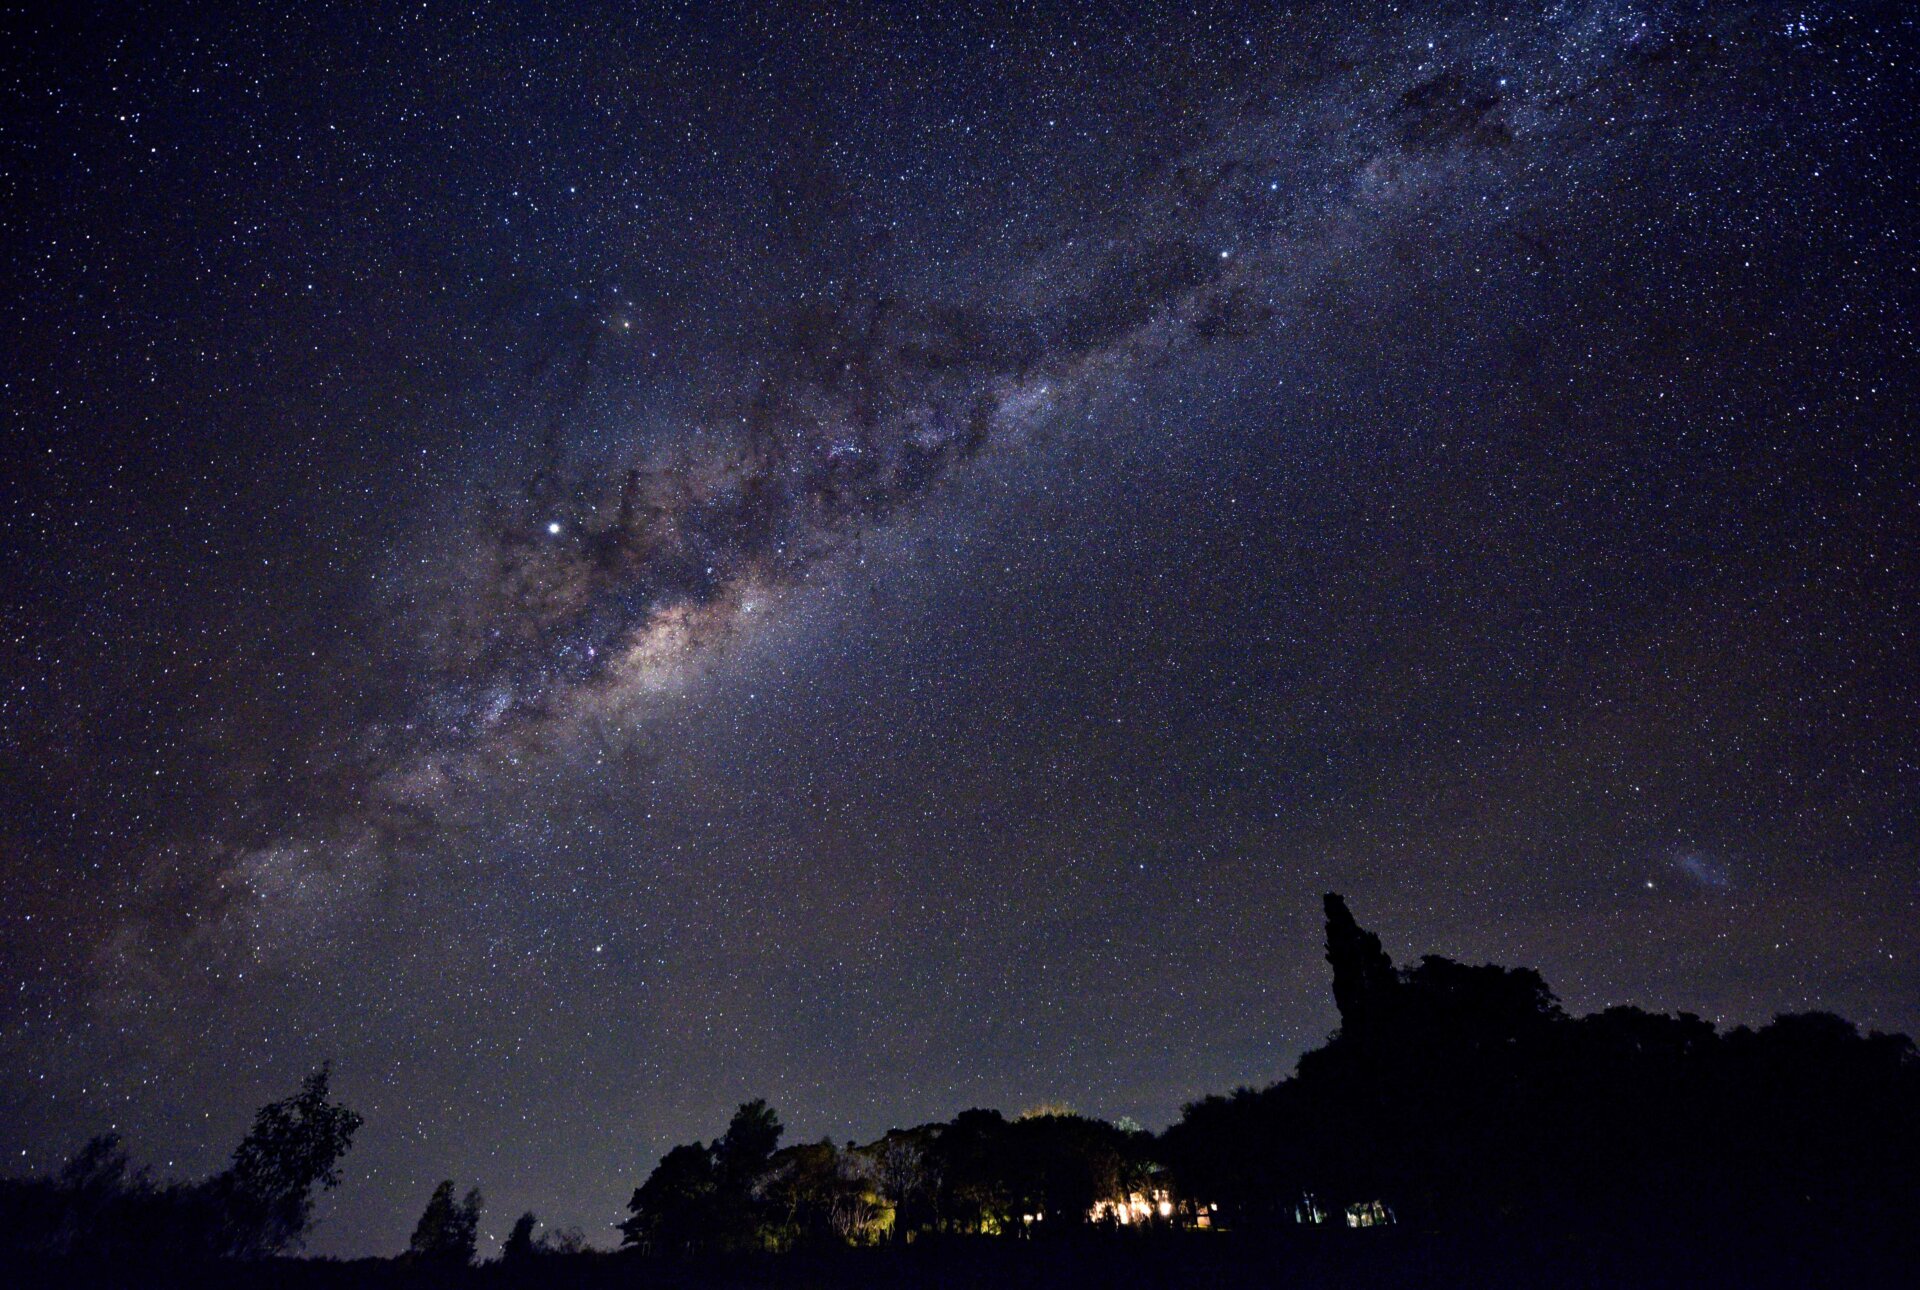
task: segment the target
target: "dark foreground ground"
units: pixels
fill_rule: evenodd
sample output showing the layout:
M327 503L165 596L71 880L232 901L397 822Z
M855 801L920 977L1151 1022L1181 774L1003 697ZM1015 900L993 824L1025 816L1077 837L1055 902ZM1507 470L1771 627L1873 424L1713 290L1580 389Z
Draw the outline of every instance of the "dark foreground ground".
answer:
M278 1260L248 1265L118 1268L72 1264L0 1269L0 1283L10 1287L190 1286L221 1290L328 1290L339 1287L613 1288L747 1288L873 1287L877 1290L974 1290L1076 1286L1224 1288L1282 1286L1295 1290L1340 1287L1722 1287L1920 1287L1920 1267L1911 1238L1892 1233L1887 1241L1796 1239L1793 1233L1771 1233L1731 1243L1637 1233L1619 1236L1451 1235L1389 1230L1312 1232L1277 1241L1219 1233L1102 1236L1080 1240L919 1242L914 1246L669 1264L612 1254L543 1257L519 1266L488 1264L465 1269L432 1269L393 1260Z

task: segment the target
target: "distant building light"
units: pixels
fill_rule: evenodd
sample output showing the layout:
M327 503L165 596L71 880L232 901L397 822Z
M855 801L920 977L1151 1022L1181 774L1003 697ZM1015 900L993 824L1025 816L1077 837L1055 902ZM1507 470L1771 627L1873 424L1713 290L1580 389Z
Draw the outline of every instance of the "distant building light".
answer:
M1345 1211L1346 1225L1350 1228L1357 1228L1390 1225L1396 1221L1390 1208L1382 1201L1374 1200L1348 1205Z
M1096 1223L1109 1221L1124 1225L1144 1224L1152 1221L1156 1215L1163 1219L1171 1217L1175 1208L1170 1195L1165 1189L1155 1189L1149 1193L1132 1192L1121 1198L1098 1200L1089 1210L1089 1220Z

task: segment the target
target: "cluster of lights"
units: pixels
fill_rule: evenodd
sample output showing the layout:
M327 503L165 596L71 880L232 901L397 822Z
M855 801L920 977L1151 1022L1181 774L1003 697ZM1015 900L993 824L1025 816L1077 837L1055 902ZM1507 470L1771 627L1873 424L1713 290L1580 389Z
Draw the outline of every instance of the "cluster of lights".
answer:
M1157 1215L1161 1219L1171 1218L1174 1204L1165 1190L1156 1190L1149 1195L1134 1191L1121 1200L1103 1200L1096 1202L1090 1213L1091 1220L1097 1222L1112 1220L1125 1225L1147 1222Z

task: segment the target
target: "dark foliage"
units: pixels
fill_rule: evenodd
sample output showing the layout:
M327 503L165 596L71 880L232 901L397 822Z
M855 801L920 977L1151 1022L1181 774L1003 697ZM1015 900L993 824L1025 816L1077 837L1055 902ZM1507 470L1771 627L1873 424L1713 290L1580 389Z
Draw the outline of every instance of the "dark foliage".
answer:
M363 1120L360 1114L328 1102L330 1071L324 1066L306 1078L298 1094L260 1108L250 1130L235 1152L230 1168L210 1182L223 1223L220 1253L255 1257L297 1248L311 1221L314 1188L331 1189L339 1183L337 1167Z
M0 1253L13 1258L69 1258L126 1264L161 1261L195 1263L221 1258L259 1258L298 1249L311 1223L314 1193L338 1184L337 1166L363 1119L356 1113L329 1101L329 1070L323 1066L305 1079L298 1093L260 1108L226 1170L199 1182L155 1181L147 1169L133 1170L116 1134L93 1139L55 1178L0 1181Z
M1538 972L1428 958L1402 968L1331 894L1325 934L1341 1028L1276 1085L1198 1100L1160 1137L1061 1111L1010 1118L984 1108L844 1147L827 1140L781 1147L782 1123L764 1100L741 1105L719 1139L672 1147L632 1196L620 1255L588 1252L577 1230L538 1237L532 1212L515 1222L493 1274L510 1284L628 1284L640 1259L654 1284L975 1284L1116 1280L1153 1267L1163 1283L1264 1284L1283 1264L1295 1284L1703 1284L1897 1283L1918 1254L1910 1217L1920 1208L1920 1055L1907 1037L1867 1033L1828 1013L1782 1016L1756 1031L1620 1007L1577 1019L1566 1014ZM328 1101L324 1067L294 1097L262 1109L226 1172L198 1184L160 1183L133 1169L115 1137L95 1139L56 1178L0 1183L0 1241L19 1267L57 1272L85 1259L248 1284L259 1255L294 1248L310 1222L313 1189L330 1186L360 1118ZM437 1187L401 1260L354 1264L274 1263L275 1275L329 1285L471 1275L482 1198Z
M1302 1058L1294 1077L1270 1088L1198 1101L1163 1138L1178 1190L1221 1207L1229 1223L1255 1227L1342 1214L1348 1206L1379 1202L1402 1222L1431 1228L1495 1223L1523 1230L1793 1230L1823 1240L1882 1238L1920 1201L1920 1059L1905 1036L1866 1035L1830 1014L1783 1016L1756 1032L1743 1027L1724 1035L1696 1016L1663 1017L1624 1007L1569 1019L1537 972L1466 965L1433 956L1394 970L1375 937L1357 927L1340 899L1328 896L1328 954L1343 1025L1330 1042Z
M470 1189L462 1200L455 1202L453 1180L443 1180L435 1188L411 1236L407 1257L421 1262L441 1266L464 1266L471 1262L476 1251L479 1219L485 1202L478 1189Z
M768 1168L782 1133L782 1125L764 1100L755 1100L738 1107L725 1134L708 1147L697 1142L672 1148L629 1201L630 1218L618 1226L626 1243L658 1255L675 1256L744 1250L759 1245L770 1206L758 1184Z
M539 1251L534 1239L534 1231L538 1224L537 1216L531 1211L526 1211L517 1219L502 1247L502 1262L510 1264L516 1264L534 1258Z
M696 1254L711 1245L717 1181L711 1149L697 1142L674 1147L668 1151L628 1203L631 1217L619 1226L625 1242L654 1255Z
M1057 1240L1094 1226L1204 1227L1250 1234L1397 1223L1428 1231L1727 1237L1790 1231L1823 1243L1884 1244L1920 1200L1920 1059L1904 1036L1861 1035L1847 1022L1822 1014L1781 1017L1762 1029L1719 1033L1703 1019L1616 1008L1585 1018L1568 1017L1538 972L1429 957L1399 968L1336 894L1326 896L1326 941L1341 1029L1277 1085L1199 1100L1160 1139L1068 1113L1008 1120L995 1110L966 1110L947 1123L895 1131L866 1147L819 1142L772 1152L778 1124L762 1102L745 1105L719 1143L674 1148L634 1197L627 1239L645 1252L674 1255L782 1250L965 1235Z

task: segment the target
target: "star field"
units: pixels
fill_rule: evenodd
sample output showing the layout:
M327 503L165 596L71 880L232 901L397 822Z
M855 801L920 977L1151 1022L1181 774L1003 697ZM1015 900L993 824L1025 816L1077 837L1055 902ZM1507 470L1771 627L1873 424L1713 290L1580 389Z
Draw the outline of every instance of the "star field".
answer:
M1818 1007L1888 1030L1920 1028L1915 517L1914 17L1899 4L1471 3L1131 9L439 5L167 8L0 17L0 382L8 488L0 492L0 1168L41 1172L109 1125L164 1172L213 1168L249 1113L324 1058L365 1124L314 1248L391 1253L436 1179L481 1185L493 1239L524 1208L608 1243L623 1201L661 1153L765 1095L801 1141L1046 1100L1161 1127L1198 1094L1275 1079L1334 1025L1318 938L1319 892L1341 890L1391 951L1536 965L1575 1010L1626 1001L1735 1023Z

